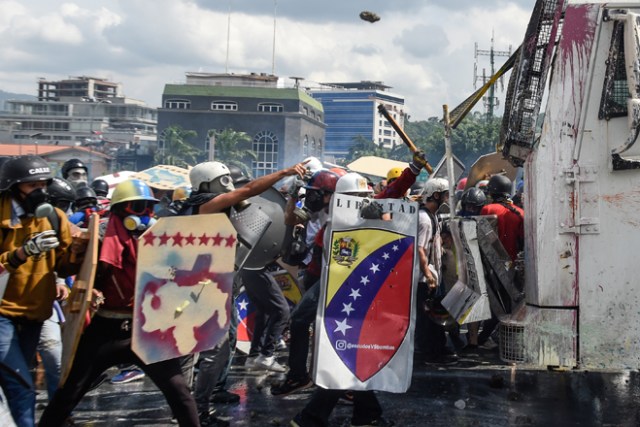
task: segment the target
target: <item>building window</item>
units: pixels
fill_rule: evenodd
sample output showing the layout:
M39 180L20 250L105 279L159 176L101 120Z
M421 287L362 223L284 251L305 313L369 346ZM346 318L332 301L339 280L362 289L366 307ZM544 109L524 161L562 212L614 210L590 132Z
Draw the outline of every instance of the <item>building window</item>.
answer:
M309 142L308 137L309 136L305 135L303 141L303 155L304 157L308 157L309 155Z
M275 172L278 168L278 138L271 132L265 131L261 131L253 138L253 150L257 155L257 160L252 162L252 170L254 177L260 177Z
M316 156L316 143L315 138L312 138L311 147L311 151L312 155Z
M258 112L277 113L281 113L285 110L282 104L270 103L262 103L258 104Z
M237 103L232 101L213 101L211 104L211 110L226 111L237 111L238 109Z
M165 101L165 108L168 109L190 109L191 103L191 102L187 100L174 99L170 99Z
M303 107L303 113L306 117L307 116L309 115L309 111L307 107Z

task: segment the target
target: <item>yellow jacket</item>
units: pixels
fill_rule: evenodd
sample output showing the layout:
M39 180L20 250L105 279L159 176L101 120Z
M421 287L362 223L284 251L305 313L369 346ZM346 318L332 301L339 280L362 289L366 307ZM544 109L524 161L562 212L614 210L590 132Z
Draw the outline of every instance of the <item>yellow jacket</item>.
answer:
M72 242L70 224L65 214L57 208L55 210L60 220L58 236L60 243L59 247L38 256L28 257L24 263L16 265L17 258L11 254L23 245L28 238L40 232L53 229L48 219L31 217L19 219L13 209L12 200L9 194L3 194L0 198L0 263L10 274L5 292L0 303L0 315L12 318L18 317L36 321L43 321L51 316L53 302L56 296L56 272L61 278L76 274L83 259L72 254L70 247Z

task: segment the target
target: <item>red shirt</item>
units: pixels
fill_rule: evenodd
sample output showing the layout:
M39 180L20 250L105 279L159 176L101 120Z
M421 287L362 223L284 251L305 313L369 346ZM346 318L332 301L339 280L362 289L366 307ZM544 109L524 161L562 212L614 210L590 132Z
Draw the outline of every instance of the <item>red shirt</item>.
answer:
M510 202L509 207L518 212L514 212L507 207L500 203L493 203L483 207L479 215L496 215L498 226L498 237L511 259L515 261L517 254L520 249L521 243L524 239L524 214L523 210Z

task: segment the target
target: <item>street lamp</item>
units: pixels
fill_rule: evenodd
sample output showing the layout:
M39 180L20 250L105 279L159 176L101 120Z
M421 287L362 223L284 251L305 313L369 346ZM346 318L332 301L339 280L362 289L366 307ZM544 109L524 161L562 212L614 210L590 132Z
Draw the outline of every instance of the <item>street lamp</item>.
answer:
M36 138L37 138L43 135L40 131L39 133L36 133L29 136L31 142L32 141L33 141L35 146L35 154L38 155L38 142Z

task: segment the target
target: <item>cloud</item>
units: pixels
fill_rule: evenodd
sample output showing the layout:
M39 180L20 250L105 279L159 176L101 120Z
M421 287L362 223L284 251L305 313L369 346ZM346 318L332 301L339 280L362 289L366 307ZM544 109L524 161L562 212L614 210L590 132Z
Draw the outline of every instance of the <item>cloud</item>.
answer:
M367 0L304 2L297 0L216 0L144 0L115 2L111 0L68 0L64 3L39 0L24 1L0 0L0 89L35 95L37 78L56 79L79 75L103 77L122 83L127 96L143 100L152 106L159 106L164 84L182 82L186 71L221 72L271 72L273 66L285 85L293 85L288 76L303 76L303 88L325 82L378 80L391 87L391 92L405 97L407 109L415 120L442 115L442 104L447 103L452 107L473 92L474 43L481 49L489 49L493 31L495 49L515 49L522 40L534 0L488 0L481 2L406 0L402 2ZM361 20L358 15L365 9L380 15L381 21L372 24ZM478 57L478 69L489 68L488 58ZM275 62L273 4L277 4L275 28ZM496 70L506 58L497 57Z

